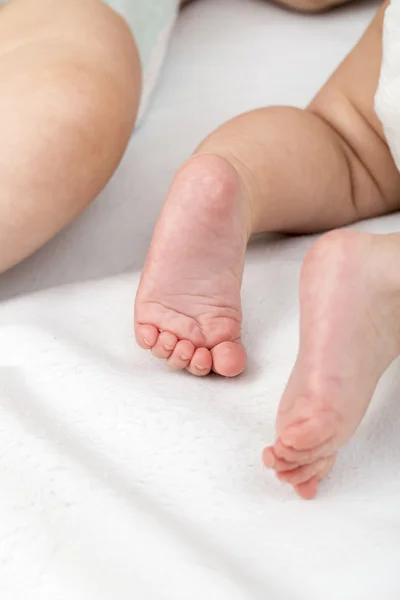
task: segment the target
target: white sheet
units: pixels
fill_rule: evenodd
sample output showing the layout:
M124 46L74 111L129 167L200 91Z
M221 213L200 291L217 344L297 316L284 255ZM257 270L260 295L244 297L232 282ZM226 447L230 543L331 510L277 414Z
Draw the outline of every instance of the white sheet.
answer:
M204 380L166 371L165 366L136 348L132 332L132 303L141 265L155 217L174 169L209 129L231 114L266 102L305 103L357 37L373 12L373 5L359 6L322 17L301 17L258 2L206 0L189 7L180 20L164 76L147 121L134 140L117 175L97 203L81 219L35 257L2 279L0 314L0 597L5 600L205 600L399 600L398 560L400 549L400 478L396 475L400 459L398 402L400 383L399 364L395 364L380 386L375 402L355 438L342 452L337 466L315 502L301 501L262 469L260 450L272 438L275 410L295 355L297 343L297 282L302 259L313 238L255 241L249 249L243 290L245 342L251 359L246 375L234 381L211 377ZM360 225L375 232L399 230L399 215ZM115 274L131 266L130 272L106 279L107 274Z
M383 126L384 132L394 159L399 170L400 170L400 105L399 101L400 95L400 0L392 0L385 12L383 31L383 58L379 84L375 100L375 108Z

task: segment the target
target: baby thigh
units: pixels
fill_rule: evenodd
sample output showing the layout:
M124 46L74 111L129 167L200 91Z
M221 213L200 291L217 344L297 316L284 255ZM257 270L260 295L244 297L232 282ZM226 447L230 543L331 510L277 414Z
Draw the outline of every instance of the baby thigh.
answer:
M99 0L13 0L0 9L0 76L2 83L0 94L0 245L0 273L9 268L36 250L85 208L98 194L114 171L127 145L135 120L140 93L140 66L137 51L130 31L122 18Z

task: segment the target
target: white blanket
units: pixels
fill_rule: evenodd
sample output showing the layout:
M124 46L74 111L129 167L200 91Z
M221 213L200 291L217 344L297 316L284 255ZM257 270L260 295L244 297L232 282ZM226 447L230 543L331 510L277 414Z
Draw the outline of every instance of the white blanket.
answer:
M400 170L400 0L392 0L385 12L383 35L383 57L381 73L379 85L376 97L376 111L381 120L387 140L398 169Z
M2 600L390 600L399 600L400 507L399 364L395 364L382 382L370 411L315 501L303 502L261 467L261 447L273 438L275 411L297 350L297 284L301 260L314 238L256 240L249 249L243 291L245 340L250 358L248 372L236 381L213 377L199 380L182 373L173 373L135 346L132 330L133 297L154 219L174 170L203 135L228 116L256 105L280 102L304 104L354 42L373 13L373 5L359 6L320 17L301 17L262 3L233 0L204 0L185 10L176 32L165 74L144 127L138 132L117 175L99 200L80 220L29 261L2 279L0 313L0 594ZM359 225L366 230L380 232L399 230L399 215ZM134 263L126 275L116 274Z

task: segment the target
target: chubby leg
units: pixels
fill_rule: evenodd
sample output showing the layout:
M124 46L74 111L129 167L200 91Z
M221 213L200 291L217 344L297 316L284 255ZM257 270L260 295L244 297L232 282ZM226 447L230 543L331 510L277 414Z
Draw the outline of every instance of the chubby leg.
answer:
M318 482L332 465L338 450L354 433L365 413L380 377L400 352L400 273L398 267L398 259L400 252L400 234L374 235L352 231L338 231L327 234L316 243L307 256L303 268L300 285L300 348L296 362L279 407L277 422L278 439L273 447L264 450L265 465L276 469L280 479L293 484L302 497L315 496Z
M400 235L378 236L346 231L337 231L321 238L310 251L303 266L300 287L301 321L300 349L295 366L280 404L277 421L277 441L273 448L265 449L264 460L266 465L277 469L280 479L290 482L304 498L316 495L318 482L333 464L337 450L351 437L365 413L380 377L400 351L400 274L398 270ZM352 187L352 204L362 217L375 215L374 207L381 207L381 213L396 210L400 207L400 188L399 175L387 149L380 125L373 110L373 100L378 80L381 51L382 9L358 46L313 103L312 109L325 116L343 138L353 156L348 156ZM330 90L331 83L336 86L336 94L343 94L354 113L353 125L335 103L335 97ZM364 177L376 191L368 196Z
M245 359L240 341L240 287L246 242L251 233L267 231L306 233L336 228L363 219L400 209L400 176L394 164L373 107L381 60L383 6L363 38L305 111L287 108L268 108L240 116L213 133L176 175L156 229L136 301L136 333L139 344L177 368L187 368L196 375L206 374L210 368L225 375L235 375L244 367ZM378 236L339 230L322 237L307 256L300 281L301 335L299 355L282 400L277 419L277 442L263 453L265 465L276 469L279 478L292 484L302 497L314 497L319 481L331 470L338 449L354 432L366 410L378 380L400 350L400 273L398 269L400 235Z
M375 216L396 210L399 205L400 176L393 162L373 108L373 99L380 69L382 9L361 41L305 111L293 108L271 107L245 114L229 122L209 136L176 175L156 227L136 299L135 324L136 337L140 346L151 350L156 357L166 359L173 368L185 368L197 375L207 374L211 368L222 375L235 376L245 367L245 355L240 340L241 309L240 290L246 244L251 233L270 231L305 233L337 228L363 218Z
M140 93L140 66L134 42L128 28L120 17L99 0L12 0L0 12L0 76L2 83L0 95L0 127L1 131L0 158L0 272L9 268L33 252L85 208L97 195L114 171L125 149L133 127Z

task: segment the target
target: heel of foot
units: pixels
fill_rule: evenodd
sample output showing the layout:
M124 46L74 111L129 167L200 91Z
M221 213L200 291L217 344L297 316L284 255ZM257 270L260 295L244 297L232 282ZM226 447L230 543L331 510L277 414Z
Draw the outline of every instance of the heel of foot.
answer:
M206 211L209 216L210 210L216 219L221 218L226 218L227 211L231 212L232 203L237 202L241 189L241 181L238 173L231 163L224 158L215 154L195 154L182 167L176 178L176 184L184 185L187 181L188 187L198 196L202 198L202 203L201 207L202 211Z

